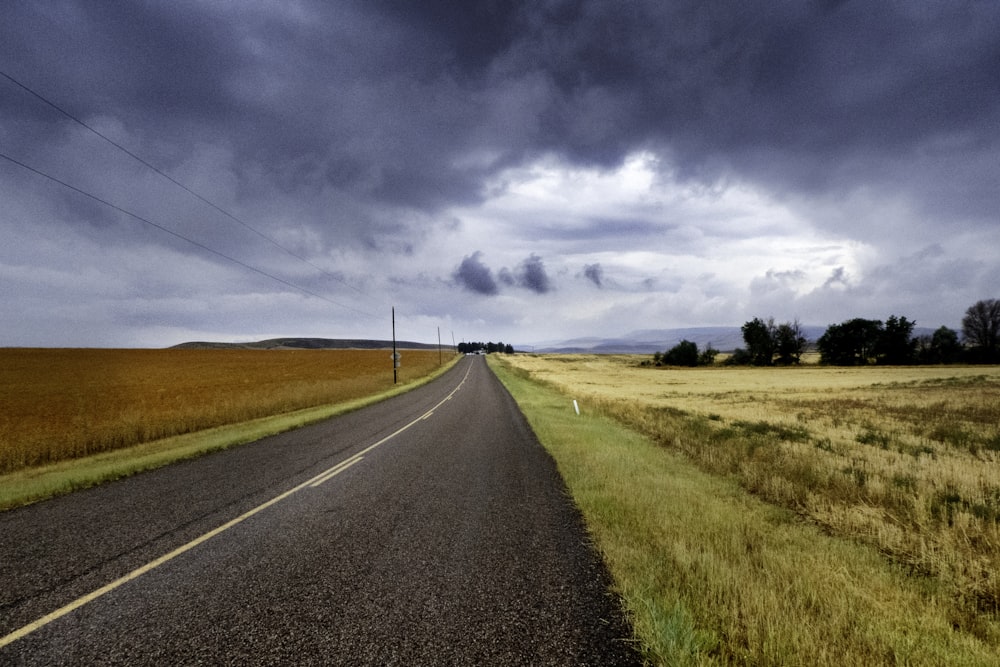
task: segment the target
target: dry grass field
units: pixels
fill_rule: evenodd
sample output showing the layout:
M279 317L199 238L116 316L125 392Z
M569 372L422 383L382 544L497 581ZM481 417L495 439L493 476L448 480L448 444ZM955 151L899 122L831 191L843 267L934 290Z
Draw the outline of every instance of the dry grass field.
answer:
M948 602L951 626L996 646L1000 639L1000 367L839 368L811 366L792 368L639 368L641 358L579 355L518 356L507 363L579 400L582 409L609 414L697 464L704 471L738 481L741 486L763 500L791 510L830 535L870 545Z
M326 404L339 403L384 391L393 387L391 352L387 350L137 350L79 349L0 349L0 474L109 451L172 436ZM423 377L438 367L439 353L431 350L403 350L399 379L401 384Z

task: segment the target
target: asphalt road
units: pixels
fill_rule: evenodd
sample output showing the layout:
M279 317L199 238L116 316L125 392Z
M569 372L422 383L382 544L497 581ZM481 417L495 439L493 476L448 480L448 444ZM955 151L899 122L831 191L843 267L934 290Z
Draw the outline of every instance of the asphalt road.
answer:
M640 663L627 640L630 631L609 588L609 578L554 467L513 402L480 357L467 358L437 381L384 403L324 423L0 515L0 665L112 664L537 665L623 665Z

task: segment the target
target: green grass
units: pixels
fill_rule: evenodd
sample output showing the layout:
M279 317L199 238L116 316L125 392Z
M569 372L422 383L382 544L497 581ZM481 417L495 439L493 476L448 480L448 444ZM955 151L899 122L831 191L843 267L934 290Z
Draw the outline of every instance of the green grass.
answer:
M499 361L490 364L518 402L543 445L550 451L610 570L647 661L659 665L737 664L754 665L981 665L1000 664L1000 650L955 627L955 612L934 578L909 576L903 568L889 563L875 548L828 536L793 513L750 496L734 479L707 474L678 453L668 450L581 403L582 415L576 416L570 398Z
M265 437L311 424L385 400L427 383L442 374L456 363L460 357L456 357L439 369L420 379L363 398L281 414L171 437L103 453L20 470L0 476L0 511L42 500L213 452L258 440Z

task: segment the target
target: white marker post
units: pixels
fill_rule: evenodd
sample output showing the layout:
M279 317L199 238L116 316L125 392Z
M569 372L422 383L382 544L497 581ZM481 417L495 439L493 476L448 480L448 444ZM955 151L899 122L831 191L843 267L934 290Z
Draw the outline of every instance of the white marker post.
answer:
M573 400L573 405L577 416L581 415L580 414L580 411L578 403L576 399Z

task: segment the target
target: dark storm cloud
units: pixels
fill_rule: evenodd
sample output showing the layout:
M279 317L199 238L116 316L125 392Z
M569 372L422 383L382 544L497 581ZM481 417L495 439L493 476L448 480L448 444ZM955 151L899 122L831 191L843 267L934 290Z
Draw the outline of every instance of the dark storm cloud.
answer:
M998 177L996 161L989 161L985 171L966 168L972 136L982 156L996 155L1000 136L1000 43L994 38L1000 28L1000 7L990 3L820 3L771 1L740 3L563 3L559 21L542 9L534 10L521 39L501 61L508 76L541 70L552 83L552 98L543 113L536 143L581 161L611 165L635 147L650 147L670 157L669 166L683 177L710 181L731 173L781 191L835 193L870 184L906 190L925 205L982 215L997 207L997 195L985 186ZM985 195L986 201L968 201L967 189Z
M503 284L509 287L513 287L517 285L518 281L517 278L509 268L503 267L498 272L498 280Z
M539 294L546 294L554 289L545 269L543 261L539 256L532 254L512 270L504 266L498 273L498 280L507 287L517 287L529 290Z
M965 140L994 155L1000 135L1000 10L994 3L662 2L438 2L261 3L248 10L239 6L140 2L123 5L84 2L26 3L10 8L0 35L5 68L66 103L79 116L111 115L121 120L160 164L172 168L199 142L221 143L233 150L241 170L256 173L288 192L330 186L357 200L427 210L480 197L482 180L501 167L546 150L586 163L611 166L637 148L661 150L681 176L713 180L728 171L784 189L836 190L874 181L912 188L914 193L962 166L953 153L954 142ZM994 211L998 196L976 186L995 181L997 165L961 174L981 197L936 189L933 203ZM2 107L29 125L44 115L15 98ZM937 151L918 171L905 163L917 151ZM462 159L480 150L492 156L473 166ZM64 122L50 114L45 126Z
M598 263L585 265L583 273L586 278L598 287L603 287L603 267Z
M543 261L539 256L532 254L519 265L514 274L518 285L539 294L544 294L550 292L553 288L551 281L547 275Z
M465 257L453 274L454 280L464 288L477 293L487 295L494 295L498 293L498 287L490 268L481 261L482 253L478 251L472 255Z
M394 237L401 231L389 221L400 216L397 209L427 211L477 198L481 174L467 165L456 167L453 162L468 148L476 116L465 91L448 79L447 71L456 54L437 41L427 25L380 13L366 3L259 4L252 8L195 4L129 3L125 5L64 2L44 5L33 3L10 8L0 29L0 59L4 70L87 122L113 117L120 125L111 135L155 164L189 182L184 173L191 154L207 144L229 152L241 190L234 194L253 206L255 198L335 199L335 209L368 208L362 215L320 216L311 213L302 221L337 243L370 246L372 237ZM28 156L42 145L58 146L73 123L6 81L1 81L0 109L10 136ZM406 232L420 234L425 222Z
M850 282L849 277L846 273L844 267L836 267L824 283L822 287L827 288L838 285L843 286L849 286Z
M532 254L513 269L502 267L498 272L495 281L492 272L481 260L482 253L478 251L471 256L467 256L453 275L456 282L470 290L483 294L493 295L499 292L498 282L507 287L516 287L526 289L539 294L545 294L555 289L546 271L543 260L537 254Z
M996 228L1000 194L1000 4L992 2L749 0L744 2L559 0L527 1L263 0L251 3L47 1L7 3L0 26L0 68L295 251L360 283L374 280L365 268L389 258L418 258L431 241L451 236L447 220L502 192L507 174L542 162L562 168L616 168L638 151L651 155L664 182L723 192L733 183L786 205L824 233L868 245L878 255L904 236L919 245L973 238ZM250 230L206 207L9 81L0 77L0 150L230 255L284 275L315 272L291 260ZM0 165L1 235L17 227L23 244L0 264L48 267L45 245L31 240L85 237L95 245L116 244L121 255L195 256L197 266L217 259L6 163ZM705 219L677 218L644 202L614 215L567 212L566 220L540 224L521 219L509 225L510 238L538 240L534 248L559 267L558 255L645 249L654 237L677 252L699 252L683 235ZM452 283L488 296L508 287L545 294L554 287L538 254L495 275L476 252L458 265ZM827 280L832 292L864 279L864 269L847 263ZM114 282L142 297L150 281L125 270ZM725 210L717 214L732 239L751 233ZM583 275L598 287L603 280L593 264ZM871 204L882 204L889 215L876 219ZM498 237L496 253L511 256Z
M428 41L437 44L449 68L469 77L481 76L482 70L490 65L493 60L510 48L521 28L522 10L524 3L510 0L491 0L487 2L470 2L466 0L431 0L417 3L394 0L376 0L370 4L400 24L410 26L426 35Z

